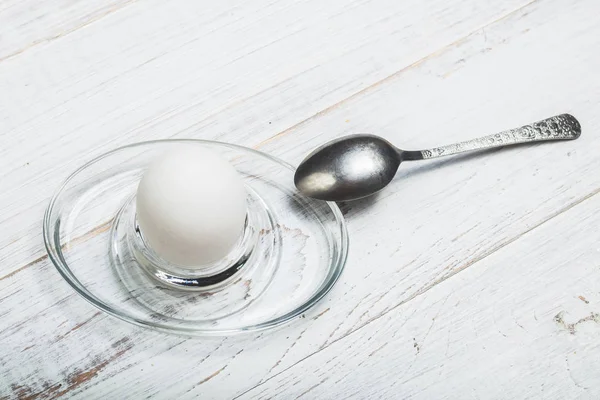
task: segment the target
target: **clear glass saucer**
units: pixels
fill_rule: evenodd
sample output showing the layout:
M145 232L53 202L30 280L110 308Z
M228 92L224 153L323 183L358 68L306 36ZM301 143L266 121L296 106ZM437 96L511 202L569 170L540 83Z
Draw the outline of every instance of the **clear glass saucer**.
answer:
M50 258L64 279L83 297L101 310L128 322L158 330L189 335L226 335L275 327L301 315L328 292L341 274L347 257L348 237L343 217L336 204L310 199L300 194L293 185L294 167L266 154L247 148L225 143L197 140L164 140L140 143L116 149L91 161L72 174L53 196L44 216L44 239ZM135 220L135 191L143 173L154 157L179 146L201 146L217 152L230 161L242 176L248 193L248 214L244 233L228 258L203 271L208 276L195 276L199 271L188 271L176 268L164 270L150 249L146 249Z

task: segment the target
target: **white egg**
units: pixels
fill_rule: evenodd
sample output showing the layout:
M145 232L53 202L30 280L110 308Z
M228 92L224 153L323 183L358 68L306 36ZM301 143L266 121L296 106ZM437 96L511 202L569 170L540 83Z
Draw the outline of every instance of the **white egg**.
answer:
M177 265L200 268L204 265L218 260L227 255L242 234L246 216L246 192L240 175L229 163L218 154L191 144L190 146L168 152L153 162L145 172L138 187L136 202L138 223L146 243L163 259Z

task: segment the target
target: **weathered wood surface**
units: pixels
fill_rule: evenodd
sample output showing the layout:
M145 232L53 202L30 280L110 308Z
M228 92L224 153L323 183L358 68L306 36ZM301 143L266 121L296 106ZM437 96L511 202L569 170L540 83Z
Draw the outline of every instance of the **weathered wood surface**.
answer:
M597 398L600 394L600 316L598 210L600 123L600 27L597 23L599 5L593 0L566 0L486 2L469 1L246 2L136 1L41 3L0 1L0 370L0 395L9 398L270 398L526 398ZM354 132L375 132L408 149L429 147L490 133L567 111L579 117L585 133L575 142L528 146L444 160L403 165L397 180L386 191L368 200L343 205L351 236L350 259L341 280L328 297L301 320L274 332L232 338L186 339L142 330L104 315L76 295L47 261L41 237L41 216L53 189L78 165L111 148L136 141L170 137L218 139L257 147L296 164L309 150L328 139Z

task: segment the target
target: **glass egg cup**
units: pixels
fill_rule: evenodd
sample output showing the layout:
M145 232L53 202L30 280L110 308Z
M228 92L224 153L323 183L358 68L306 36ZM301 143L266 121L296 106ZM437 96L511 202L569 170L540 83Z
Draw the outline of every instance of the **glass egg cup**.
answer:
M227 335L276 327L298 317L322 298L333 286L341 274L347 257L348 235L342 214L336 204L307 198L297 191L293 183L294 167L262 152L227 143L190 139L143 142L115 149L87 163L71 175L53 196L44 216L44 240L50 258L64 279L81 295L92 304L105 312L128 322L162 331L190 336ZM225 258L203 268L186 268L163 261L146 243L136 221L135 196L138 184L149 163L162 153L183 146L199 146L217 152L231 163L241 175L246 187L248 211L245 225L238 242Z

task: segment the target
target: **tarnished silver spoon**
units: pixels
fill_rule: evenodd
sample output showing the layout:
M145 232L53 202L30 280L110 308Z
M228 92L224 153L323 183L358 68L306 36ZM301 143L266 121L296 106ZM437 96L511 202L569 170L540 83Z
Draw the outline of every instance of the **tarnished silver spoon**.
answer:
M362 134L342 137L319 147L305 158L296 170L294 179L296 187L307 196L328 201L343 201L352 200L368 196L384 188L394 178L401 161L428 159L465 152L525 143L556 140L570 140L578 138L581 133L581 127L576 118L568 114L562 114L518 128L468 141L421 151L407 151L398 149L386 140L378 136Z

